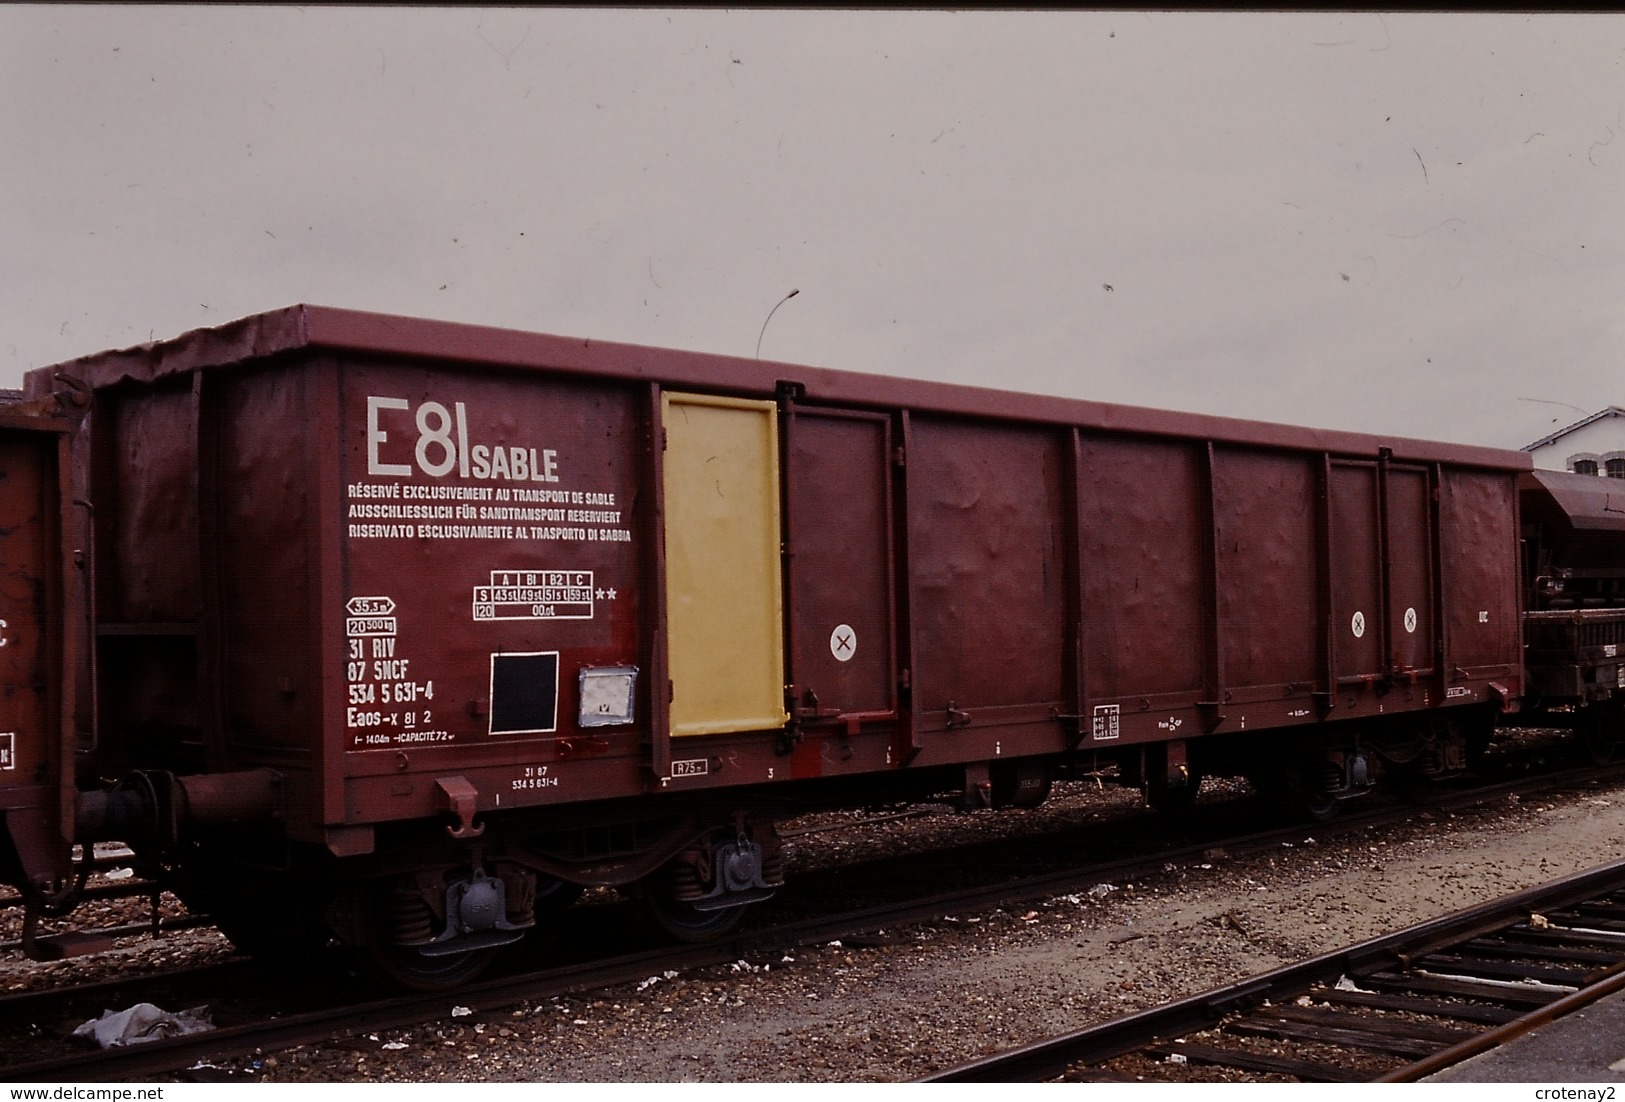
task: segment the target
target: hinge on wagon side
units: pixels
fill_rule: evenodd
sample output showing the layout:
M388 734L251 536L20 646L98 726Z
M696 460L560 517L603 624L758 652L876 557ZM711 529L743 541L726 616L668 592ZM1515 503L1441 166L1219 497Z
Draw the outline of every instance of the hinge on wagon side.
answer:
M900 469L906 467L906 455L904 447L900 445L893 448L893 466Z

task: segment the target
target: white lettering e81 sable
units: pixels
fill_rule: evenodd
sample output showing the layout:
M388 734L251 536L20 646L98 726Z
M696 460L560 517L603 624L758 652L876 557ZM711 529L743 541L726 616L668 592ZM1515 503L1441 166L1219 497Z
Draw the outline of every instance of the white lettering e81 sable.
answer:
M469 443L466 403L455 402L451 411L439 402L426 401L416 407L415 420L418 436L412 453L418 470L431 477L441 478L455 470L460 478L554 483L558 482L556 450ZM381 452L390 441L390 433L380 425L381 411L412 409L407 399L378 396L367 396L367 471L370 476L409 478L415 473L412 464L382 461Z

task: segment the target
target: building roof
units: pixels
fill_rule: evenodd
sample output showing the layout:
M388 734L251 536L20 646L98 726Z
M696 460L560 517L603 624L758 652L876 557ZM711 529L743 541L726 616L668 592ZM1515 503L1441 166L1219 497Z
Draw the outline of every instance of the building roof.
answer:
M1611 406L1585 417L1579 421L1520 448L1525 452L1529 452L1552 443L1564 436L1605 417L1618 416L1625 416L1625 409L1617 406Z

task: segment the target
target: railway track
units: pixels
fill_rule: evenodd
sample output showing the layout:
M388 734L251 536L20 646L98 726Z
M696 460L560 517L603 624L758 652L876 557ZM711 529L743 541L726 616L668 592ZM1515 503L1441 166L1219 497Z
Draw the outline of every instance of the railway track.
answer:
M985 1057L921 1079L926 1082L1181 1081L1411 1082L1422 1079L1625 988L1625 861L1619 861L1169 1004Z
M212 1061L325 1041L350 1033L414 1025L446 1016L454 1002L488 1014L523 1001L633 982L666 971L688 971L834 939L855 939L956 913L1015 906L1067 894L1107 880L1122 882L1156 873L1172 864L1201 861L1216 846L1233 855L1279 850L1283 843L1302 837L1303 825L1227 838L1206 838L1198 844L968 888L783 921L712 945L600 956L564 967L544 968L462 987L452 994L342 1002L313 1009L289 1008L273 1020L245 1022L208 1033L99 1054L78 1050L67 1056L0 1067L0 1079L34 1081L68 1073L82 1081L173 1075L202 1060ZM1594 770L1523 781L1437 797L1400 814L1437 812L1568 785L1589 786L1597 782ZM1333 824L1316 824L1315 833L1323 839L1382 825L1395 819L1395 809L1372 809ZM0 1000L0 1017L14 1021L39 1016L47 998L61 1006L61 992ZM126 1004L139 998L138 988L125 985Z

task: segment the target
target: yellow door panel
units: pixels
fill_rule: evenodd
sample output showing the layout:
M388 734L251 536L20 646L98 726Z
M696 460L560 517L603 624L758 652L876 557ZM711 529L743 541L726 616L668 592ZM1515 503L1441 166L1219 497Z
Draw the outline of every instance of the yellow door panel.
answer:
M670 714L670 734L680 736L780 728L789 720L783 706L783 677L777 412L775 403L667 393L663 396L665 531L668 653L673 692Z

